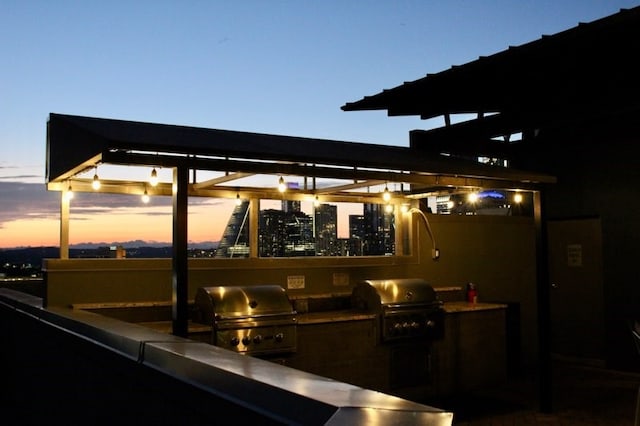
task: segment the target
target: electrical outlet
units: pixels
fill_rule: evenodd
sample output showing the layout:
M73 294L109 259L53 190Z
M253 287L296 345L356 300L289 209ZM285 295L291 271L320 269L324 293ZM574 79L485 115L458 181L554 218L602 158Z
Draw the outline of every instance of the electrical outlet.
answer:
M290 289L301 289L305 288L305 276L303 275L298 275L294 276L287 276L287 288Z

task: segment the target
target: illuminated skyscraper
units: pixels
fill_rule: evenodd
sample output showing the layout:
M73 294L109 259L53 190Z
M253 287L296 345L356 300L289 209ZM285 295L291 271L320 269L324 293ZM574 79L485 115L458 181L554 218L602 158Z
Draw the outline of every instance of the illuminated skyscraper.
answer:
M314 209L314 226L316 246L316 254L323 256L334 256L339 254L339 248L337 244L337 205L322 204Z
M221 240L216 251L215 258L249 257L249 220L248 216L249 210L249 201L245 200L235 207L229 219Z

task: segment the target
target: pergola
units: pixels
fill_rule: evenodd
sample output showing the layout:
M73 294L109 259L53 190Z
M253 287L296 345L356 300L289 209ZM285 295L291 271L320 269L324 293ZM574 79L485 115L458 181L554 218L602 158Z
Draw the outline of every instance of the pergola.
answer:
M323 201L383 203L381 186L394 188L393 204L414 203L420 198L445 192L496 188L537 192L539 185L554 182L554 178L548 175L480 164L476 162L419 152L412 148L299 137L191 127L78 116L51 113L48 121L46 178L47 190L61 191L61 258L68 258L69 232L69 200L63 195L68 191L93 192L93 170L102 165L140 166L172 169L172 180L151 187L146 177L135 179L101 180L100 192L127 194L171 195L173 202L173 333L182 336L187 334L188 311L187 290L187 223L188 197L212 197L235 198L240 195L246 199L254 200L283 197L277 188L279 178L297 176L304 180L302 187L287 192L286 198L302 200L306 197L321 196ZM249 176L262 176L266 185L252 186L241 183ZM254 256L258 241L252 241ZM257 216L258 205L250 209Z

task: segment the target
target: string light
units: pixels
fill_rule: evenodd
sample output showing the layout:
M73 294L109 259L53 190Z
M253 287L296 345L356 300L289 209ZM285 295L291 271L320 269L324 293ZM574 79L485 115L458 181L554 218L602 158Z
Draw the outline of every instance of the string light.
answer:
M391 199L391 194L388 189L387 185L385 183L385 188L383 194L383 199L387 204Z
M236 198L235 202L237 206L240 206L242 202L241 198L240 197L239 193L236 194Z
M97 166L96 168L92 183L92 188L95 190L99 190L101 186L101 183L98 176L97 171Z
M157 186L158 182L158 178L156 169L154 167L151 173L150 177L149 182L153 187Z
M521 193L517 192L516 193L514 196L514 202L517 204L521 203L523 201L523 197Z
M65 199L68 201L69 201L74 198L74 193L73 193L71 185L69 185L67 190L64 195Z
M278 191L282 193L286 191L286 185L284 180L282 176L280 176L278 186Z
M147 192L146 187L144 191L144 192L141 198L142 202L146 204L150 201L150 198Z

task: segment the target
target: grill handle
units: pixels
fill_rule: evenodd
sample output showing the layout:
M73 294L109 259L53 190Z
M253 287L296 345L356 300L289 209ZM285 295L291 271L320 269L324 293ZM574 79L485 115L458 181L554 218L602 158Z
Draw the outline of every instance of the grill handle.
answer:
M286 317L297 314L293 311L291 312L284 312L268 314L248 315L236 315L230 316L218 314L214 315L216 320L236 320L259 319L270 319L284 317Z
M441 301L436 301L434 302L430 302L426 304L424 303L408 303L392 304L388 304L384 305L385 308L398 309L406 310L412 308L424 309L426 307L431 308L436 307L440 308L444 303Z

